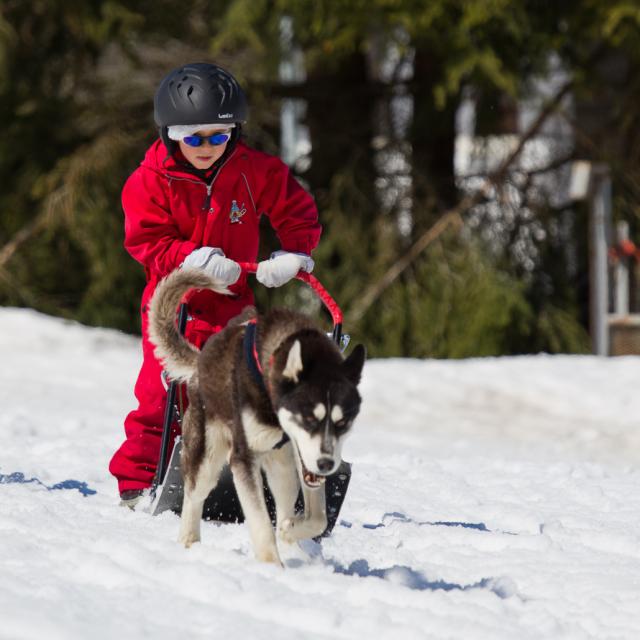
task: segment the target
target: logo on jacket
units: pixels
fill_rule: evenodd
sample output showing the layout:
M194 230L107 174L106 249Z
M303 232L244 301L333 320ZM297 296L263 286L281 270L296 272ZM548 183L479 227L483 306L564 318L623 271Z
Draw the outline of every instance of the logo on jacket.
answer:
M232 200L231 208L229 217L232 224L237 223L242 224L241 218L245 215L246 209L244 203L242 203L241 208L238 205L236 200Z

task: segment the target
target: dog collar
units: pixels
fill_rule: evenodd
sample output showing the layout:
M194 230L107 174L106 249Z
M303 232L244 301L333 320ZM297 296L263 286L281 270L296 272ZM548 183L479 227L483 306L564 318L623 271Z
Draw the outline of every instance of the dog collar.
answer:
M244 354L246 363L251 375L256 383L270 399L262 368L259 360L256 337L257 331L257 319L254 318L246 324L243 342ZM273 449L279 449L289 441L289 436L283 432L283 436L279 442L274 445Z

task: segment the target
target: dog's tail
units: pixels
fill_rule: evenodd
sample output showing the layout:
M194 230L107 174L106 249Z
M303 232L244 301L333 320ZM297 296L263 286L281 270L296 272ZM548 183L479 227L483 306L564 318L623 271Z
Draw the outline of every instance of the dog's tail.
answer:
M183 296L191 289L209 289L222 294L230 294L229 290L209 275L198 269L176 269L159 283L152 297L149 307L149 337L155 348L155 355L161 362L172 380L187 381L195 371L199 351L180 334L176 322L176 310Z

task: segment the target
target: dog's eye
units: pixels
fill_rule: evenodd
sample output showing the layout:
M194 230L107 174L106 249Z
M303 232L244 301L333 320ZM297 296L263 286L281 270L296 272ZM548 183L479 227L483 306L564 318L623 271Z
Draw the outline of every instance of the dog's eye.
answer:
M334 426L339 429L342 429L347 427L349 423L348 419L344 418L334 423Z

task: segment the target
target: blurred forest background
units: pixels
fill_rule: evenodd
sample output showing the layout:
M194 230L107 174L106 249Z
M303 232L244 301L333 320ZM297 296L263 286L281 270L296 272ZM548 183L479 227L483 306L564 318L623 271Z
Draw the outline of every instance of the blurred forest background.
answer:
M1 0L0 17L0 304L28 307L91 324L138 332L143 270L124 252L120 189L156 136L151 103L157 83L171 68L190 61L213 61L231 70L248 91L251 109L245 135L250 145L285 158L317 200L325 233L316 254L316 274L346 312L345 328L375 356L458 357L539 352L583 352L589 350L588 223L586 205L570 201L567 184L573 159L606 163L612 173L615 216L629 221L633 236L640 222L640 4L634 0L233 0ZM303 290L294 285L275 292L258 291L259 304L315 304ZM262 256L278 246L267 229Z

